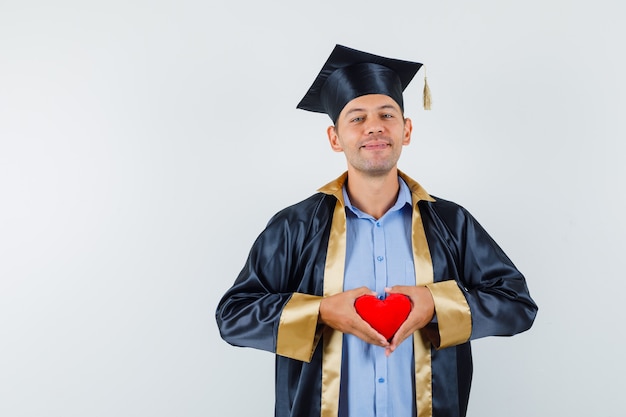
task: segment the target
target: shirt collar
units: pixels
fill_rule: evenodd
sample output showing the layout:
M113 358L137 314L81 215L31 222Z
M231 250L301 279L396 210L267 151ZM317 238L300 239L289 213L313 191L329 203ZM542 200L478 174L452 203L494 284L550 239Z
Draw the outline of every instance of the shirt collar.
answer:
M396 211L401 209L407 205L411 206L412 202L411 192L408 186L404 180L400 177L398 177L399 187L399 191L397 199L395 203L386 213ZM371 218L371 216L363 212L356 207L352 205L347 192L346 187L345 181L342 187L342 193L345 206L357 216L361 218Z
M418 183L400 170L398 170L398 175L408 186L413 196L413 202L416 203L423 200L431 202L435 202L436 200L426 192L426 190ZM347 170L341 176L318 189L318 191L328 195L333 195L339 201L341 205L344 205L342 188L347 179Z

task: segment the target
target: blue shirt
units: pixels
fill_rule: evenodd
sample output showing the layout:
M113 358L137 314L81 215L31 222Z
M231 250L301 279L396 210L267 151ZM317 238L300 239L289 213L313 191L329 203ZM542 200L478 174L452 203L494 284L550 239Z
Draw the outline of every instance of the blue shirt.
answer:
M411 242L411 193L405 182L399 178L400 189L396 203L378 220L351 205L344 185L343 195L346 206L347 236L347 249L344 282L344 290L367 286L382 298L386 296L383 288L395 285L416 285ZM339 407L339 417L412 417L416 416L415 403L413 344L411 335L387 358L384 348L369 344L350 334L344 334Z

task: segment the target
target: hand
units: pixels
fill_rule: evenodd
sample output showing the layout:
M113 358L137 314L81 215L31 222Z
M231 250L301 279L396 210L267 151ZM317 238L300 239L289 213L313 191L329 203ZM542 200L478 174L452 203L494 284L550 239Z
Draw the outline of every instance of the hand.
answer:
M320 304L319 315L319 320L325 324L336 330L353 335L368 343L379 346L385 347L389 347L389 342L358 315L354 306L355 300L362 295L377 295L367 287L361 287L356 289L350 290L323 298Z
M404 323L400 327L392 339L390 344L386 349L386 355L388 356L407 338L412 334L426 326L433 318L435 311L433 298L428 288L421 286L394 286L391 288L387 288L386 291L388 294L397 293L406 295L410 300L412 304L412 309Z

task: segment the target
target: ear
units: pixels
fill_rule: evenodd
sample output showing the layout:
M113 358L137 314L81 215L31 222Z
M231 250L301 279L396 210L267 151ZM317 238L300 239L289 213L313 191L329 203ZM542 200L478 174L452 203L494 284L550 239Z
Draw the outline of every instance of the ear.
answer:
M403 145L406 145L405 146L409 144L411 140L412 126L412 122L410 118L405 118L404 125L404 130Z
M329 126L327 129L328 140L333 151L338 152L343 152L343 149L339 141L335 126Z

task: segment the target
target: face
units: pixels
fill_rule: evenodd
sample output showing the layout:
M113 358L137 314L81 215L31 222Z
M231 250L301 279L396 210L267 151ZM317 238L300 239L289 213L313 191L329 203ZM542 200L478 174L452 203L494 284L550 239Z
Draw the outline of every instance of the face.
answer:
M327 131L332 150L345 153L349 171L355 171L368 176L383 176L395 169L401 153L402 147L409 144L412 128L411 119L405 119L399 106L394 100L385 95L373 94L355 98L344 107L338 118L335 126L330 126Z

